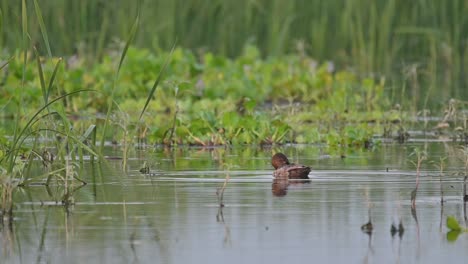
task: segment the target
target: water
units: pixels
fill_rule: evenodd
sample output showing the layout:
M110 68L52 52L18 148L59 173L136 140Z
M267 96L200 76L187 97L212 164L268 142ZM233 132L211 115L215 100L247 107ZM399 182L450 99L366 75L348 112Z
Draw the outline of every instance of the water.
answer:
M48 190L40 185L18 190L15 194L14 218L11 227L3 226L0 239L1 259L8 263L289 263L310 262L333 263L464 263L468 255L468 234L460 234L456 241L448 242L445 220L448 215L454 215L464 227L463 178L457 173L464 171L463 163L459 158L458 144L438 143L412 143L428 151L431 161L438 161L440 157L448 157L442 187L446 202L441 207L439 173L428 160L424 163L415 211L411 212L410 194L415 185L416 172L408 157L413 145L387 144L374 151L359 151L348 153L344 159L313 146L285 147L276 150L266 149L180 149L174 152L161 150L139 151L129 162L129 172L122 173L120 160L109 160L101 166L87 163L78 174L89 183L74 192L74 205L67 208L56 203L60 198L61 188L53 187ZM279 150L287 154L291 159L313 167L310 182L292 184L274 193L269 159L272 153ZM224 193L224 207L219 207L216 192L222 185L228 173L230 180ZM405 229L401 237L390 235L391 223L398 224L400 217ZM371 235L364 233L360 227L369 221L369 215L375 228ZM138 171L145 160L150 165L151 175L143 175ZM120 155L120 150L110 150L110 155Z

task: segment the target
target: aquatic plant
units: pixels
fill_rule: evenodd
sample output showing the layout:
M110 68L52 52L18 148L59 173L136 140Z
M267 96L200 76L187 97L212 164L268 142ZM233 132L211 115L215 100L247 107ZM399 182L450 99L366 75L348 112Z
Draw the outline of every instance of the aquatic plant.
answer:
M369 191L366 187L365 192L365 198L368 211L368 222L362 225L361 227L361 231L362 231L370 236L372 235L374 228L373 224L372 223L372 217L371 210L373 206L373 205L370 200L369 195Z
M423 120L423 130L425 134L428 130L429 118L429 116L431 112L429 109L424 109L416 113L417 116L421 116Z
M434 165L439 171L440 192L440 201L442 205L444 203L444 199L443 184L442 179L444 175L445 165L445 160L448 158L446 157L440 157L438 162L431 161Z
M464 173L467 177L468 175L468 146L461 146L459 150L461 154L459 157L462 162L463 162L465 171Z
M390 231L392 238L398 233L398 234L400 238L401 239L404 233L404 226L403 226L401 218L399 223L397 227L393 222L390 229Z
M218 198L218 202L220 207L224 207L224 203L223 200L224 196L224 192L227 186L228 180L229 182L230 177L228 173L226 173L225 181L224 182L222 186L223 187L218 188L216 192Z
M45 185L49 185L53 178L60 180L66 191L61 202L68 203L69 191L74 180L84 183L73 171L77 165L75 161L78 154L82 163L83 159L83 150L92 155L97 156L92 147L87 145L86 141L95 131L95 126L91 125L84 134L74 130L61 102L70 97L80 94L95 92L91 90L78 90L68 93L62 93L56 90L55 81L61 65L61 58L51 60L55 65L48 81L43 67L48 61L41 57L34 47L34 51L37 68L37 78L39 82L41 103L35 108L24 108L26 89L27 74L30 68L27 64L28 60L27 21L26 2L22 0L23 42L22 62L20 76L21 82L13 84L20 88L18 93L7 96L10 109L3 108L2 111L11 110L15 113L11 140L1 140L0 171L0 190L2 199L1 208L3 214L11 214L14 190L19 186L26 186L34 180L45 180ZM32 175L31 168L35 160L41 160L46 173L39 175ZM41 20L40 10L35 0L37 16ZM14 60L9 60L2 68L2 72L6 72L5 67ZM47 41L46 30L42 28L44 36L44 40ZM48 149L53 147L55 155Z
M410 115L400 107L391 108L388 96L384 93L385 82L372 82L347 71L331 73L319 66L315 68L306 67L309 58L292 55L282 58L263 59L247 54L236 59L229 59L206 53L200 62L190 51L175 47L172 53L163 53L159 57L146 50L136 49L130 46L127 51L117 84L119 88L114 90L113 101L114 106L109 117L128 115L131 126L128 136L132 138L136 135L139 141L160 144L170 144L223 145L253 144L314 143L326 143L331 146L365 148L376 144L374 136L382 134L386 137L395 138L403 142L407 139ZM115 64L121 59L114 50L102 63L88 66L79 62L72 68L68 59L50 58L54 63L46 63L41 59L43 75L56 76L54 82L62 94L93 87L98 92L93 98L83 96L68 97L63 99L64 110L83 117L96 118L95 125L101 123L100 113L107 113L106 101L112 94L111 85L115 78ZM38 68L26 67L23 100L32 108L41 106L45 92L41 92L44 86L46 92L50 90L47 80L41 81ZM21 83L22 62L20 53L12 59L3 73L7 84L0 101L18 96L21 90L12 88ZM10 100L3 110L6 116L12 116L13 106ZM110 133L100 130L100 140L110 140ZM457 135L463 137L462 123L458 122ZM124 133L112 133L118 142ZM164 70L167 81L163 82L160 76ZM75 125L83 121L76 120ZM179 92L174 93L176 86Z
M411 193L411 199L412 209L414 210L416 207L416 197L419 186L420 180L420 172L422 164L423 161L427 159L427 152L416 147L415 147L409 156L414 156L416 157L416 161L411 161L411 162L416 168L416 182L415 187Z
M447 216L446 222L446 226L449 230L446 235L446 237L449 242L453 242L457 240L458 236L462 233L464 233L468 232L468 229L464 228L461 227L456 217L454 216Z
M168 4L161 0L152 4L142 1L140 34L135 41L136 45L157 50L169 50L175 37L179 35L181 46L195 50L200 49L213 51L223 56L234 57L243 53L239 48L249 42L259 47L259 53L264 56L278 56L296 51L313 56L321 61L332 60L336 68L352 68L360 74L371 74L378 77L384 75L391 78L390 98L415 109L419 107L425 108L432 103L438 104L442 99L465 97L466 80L462 77L467 61L464 48L464 36L468 23L465 15L468 5L464 0L428 2L388 1L369 2L356 0L343 2L339 0L302 2L298 1L260 1L254 3L244 0L236 4L224 2L215 5L207 3L201 4L194 0L188 1L178 0ZM33 20L27 20L32 42L38 42L43 39L42 28L48 27L48 36L58 54L74 54L96 61L100 61L117 36L123 39L133 22L133 15L139 7L132 2L109 2L103 3L95 1L54 3L38 1L44 9L41 13L43 24ZM21 11L15 0L4 0L1 6L5 27L0 36L1 47L16 48L22 33L15 30ZM72 15L66 10L75 10Z
M459 223L455 216L447 216L446 224L447 228L451 231L468 231L468 230L462 228Z
M140 12L137 12L137 14L129 35L122 52L120 58L117 70L116 70L113 81L110 95L107 100L107 106L106 117L104 123L100 147L101 145L101 153L102 153L105 141L106 136L107 128L112 111L114 103L114 97L116 86L122 66L126 56L129 47L131 43L135 36L136 32L138 28L140 17Z
M196 52L172 45L172 51L156 53L146 49L132 47L144 11L138 9L126 41L101 50L102 59L98 63L78 53L71 57L62 59L53 57L50 49L48 29L39 5L35 2L35 11L43 44L33 51L37 68L25 67L31 58L27 38L29 33L26 7L24 21L23 50L13 57L8 56L10 61L2 72L5 88L0 91L0 103L5 103L4 112L6 116L18 117L12 99L19 100L32 109L38 109L52 96L69 94L86 88L98 91L92 98L88 96L66 96L61 100L63 104L62 113L73 113L90 119L73 121L73 127L91 127L98 128L101 149L107 140L122 142L124 157L133 146L136 140L150 144L177 145L226 146L247 144L274 145L289 143L322 143L343 153L349 148L370 148L380 143L373 136L382 134L406 141L408 134L407 122L409 114L399 105L390 110L391 101L387 91L392 87L385 77L357 74L354 70L341 70L331 62L318 63L302 48L286 55L264 58L259 47L251 44L246 44L237 58L231 58L212 52ZM47 50L48 60L39 56L42 50ZM456 108L459 113L462 104L457 101ZM164 72L166 81L161 81ZM13 89L21 84L22 89ZM112 135L108 130L113 125ZM15 129L5 132L13 134ZM47 81L46 75L53 76ZM62 89L56 91L54 85Z
M112 117L128 115L128 140L137 135L138 140L158 144L234 145L245 144L323 143L330 145L357 148L372 146L375 142L373 135L381 133L382 123L389 119L381 114L388 109L390 102L384 92L385 81L377 82L369 78L359 78L355 73L344 71L331 72L326 68L327 63L313 67L309 66L313 59L303 55L294 54L282 57L265 59L259 57L255 47L246 47L245 54L236 59L226 58L209 53L201 54L198 59L191 51L177 48L157 56L149 51L129 46L127 50L110 50L101 63L90 65L84 63L82 58L63 60L67 64L56 68L57 86L63 87L63 94L91 87L99 92L93 98L82 96L64 98L64 110L95 119L101 128L99 114L105 112L104 126L99 130L101 144L110 137L107 127L113 122ZM33 107L40 106L35 82L41 84L39 70L26 68L28 78L25 87L23 100ZM5 74L8 94L18 92L9 88L18 84L22 63L14 57ZM43 73L53 72L55 67L44 65ZM118 142L125 133L112 133ZM115 107L108 108L110 97ZM167 80L163 83L161 78L163 71ZM115 66L118 62L117 68L118 78L115 72Z

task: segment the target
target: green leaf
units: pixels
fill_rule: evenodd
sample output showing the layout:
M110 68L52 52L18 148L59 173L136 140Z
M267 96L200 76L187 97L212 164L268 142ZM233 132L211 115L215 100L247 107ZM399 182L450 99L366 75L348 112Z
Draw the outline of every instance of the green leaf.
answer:
M446 224L447 228L448 228L452 231L459 231L459 233L462 229L459 224L457 219L453 216L448 216L447 219Z
M39 76L42 93L44 101L44 105L46 105L48 102L47 94L45 84L45 80L41 62L39 54L35 46L34 48L34 52L35 52L38 69Z
M1 65L0 66L0 70L1 70L10 63L10 62L14 57L15 56L11 56L10 58Z
M147 99L143 108L140 114L139 119L140 121L149 104L155 92L157 87L161 80L162 76L165 71L165 70L171 59L175 48L176 42L174 42L169 55L162 67L155 82L154 83L152 88L150 92L147 97Z
M447 233L446 235L447 241L451 242L455 242L460 234L462 232L460 231L452 230L448 232Z
M129 36L126 42L120 58L119 64L117 70L115 74L110 97L108 99L108 106L104 123L103 130L102 128L101 149L100 151L102 155L104 146L107 129L114 101L114 95L115 93L117 80L119 79L121 69L131 43L134 39L139 25L140 17L140 7L138 4L138 9L136 17L131 29Z
M39 25L40 29L44 42L46 46L49 57L52 57L52 54L50 46L47 32L44 21L43 19L41 10L38 4L37 0L35 0L33 1L35 9L35 10Z
M240 119L239 116L240 115L236 112L225 112L222 118L222 122L223 126L228 127L237 127Z
M53 85L57 72L59 68L59 66L62 60L61 56L58 60L53 72L53 73L50 79L46 93L46 97L47 99L46 104L48 101L48 97L49 99L50 92L52 89Z

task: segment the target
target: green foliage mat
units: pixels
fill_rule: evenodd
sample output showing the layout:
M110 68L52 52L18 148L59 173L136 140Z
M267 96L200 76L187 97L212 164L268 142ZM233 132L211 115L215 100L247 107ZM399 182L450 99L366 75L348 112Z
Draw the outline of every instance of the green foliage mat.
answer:
M302 53L262 59L258 50L252 46L246 46L241 56L231 59L210 53L195 54L187 49L176 48L161 81L140 123L138 117L145 104L148 95L169 53L156 54L144 49L129 48L115 86L113 97L116 106L111 116L114 129L108 133L108 139L121 140L123 131L140 126L143 132L137 136L149 140L153 143L211 145L295 143L325 143L333 145L349 145L368 146L374 134L382 131L382 122L397 118L396 114L388 114L390 103L384 91L385 83L384 79L361 78L351 71L337 71L332 63L320 64ZM120 53L118 49L108 51L101 63L91 63L78 55L67 57L59 66L49 96L53 98L79 90L88 89L98 92L68 97L63 100L63 107L70 117L77 117L84 125L74 125L83 131L92 123L97 123L99 129L99 117L106 112L108 99L111 95ZM12 102L19 100L23 66L22 54L18 53L0 74L3 84L0 94L3 116L15 115L15 111ZM21 104L27 114L42 106L41 82L34 56L28 54ZM45 80L53 74L59 58L40 58Z

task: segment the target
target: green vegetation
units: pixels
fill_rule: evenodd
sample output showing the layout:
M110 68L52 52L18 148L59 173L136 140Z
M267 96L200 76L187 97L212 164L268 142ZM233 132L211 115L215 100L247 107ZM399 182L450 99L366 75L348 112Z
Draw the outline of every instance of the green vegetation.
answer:
M455 242L460 234L468 231L466 228L461 227L456 217L451 215L449 216L447 216L446 225L447 229L448 227L448 233L447 231L446 237L449 242Z
M411 193L411 200L412 208L415 209L416 207L416 197L419 186L420 180L420 173L422 164L427 158L427 152L418 148L414 148L412 154L411 152L410 156L415 156L415 161L411 161L416 168L416 182L415 187Z
M102 157L104 144L110 141L122 145L123 166L125 170L129 151L139 143L156 144L167 146L188 145L208 146L271 145L290 143L323 144L343 156L348 149L369 149L379 143L376 134L406 142L411 113L436 97L438 105L449 101L446 114L440 124L441 128L450 128L453 137L468 141L467 118L462 108L467 102L448 98L463 94L464 89L434 89L440 85L447 87L462 87L466 84L461 73L468 61L463 44L467 23L462 11L467 9L466 1L427 3L343 1L314 2L282 1L226 2L198 7L195 2L175 1L159 9L165 16L150 13L149 3L119 2L77 1L49 4L23 0L20 5L12 1L3 1L0 5L1 24L0 43L8 47L0 52L0 103L3 126L0 132L0 172L3 210L11 211L12 189L37 180L48 186L54 181L65 187L60 199L65 204L70 204L74 186L84 183L75 172L87 153L91 158ZM31 173L32 160L41 160L45 169L44 174L35 175ZM428 112L425 107L421 113L425 119ZM100 135L100 149L94 143ZM126 39L124 43L117 41L114 37ZM433 25L426 26L433 19L437 22ZM393 77L404 72L401 79ZM254 34L258 39L248 40ZM77 11L68 15L66 10Z
M139 30L133 43L138 47L147 48L153 51L169 50L176 39L180 47L203 53L209 51L219 55L234 58L242 54L242 48L247 42L258 47L262 57L278 56L294 53L298 50L320 61L330 60L340 69L351 69L360 76L386 76L388 81L387 91L391 99L399 102L406 109L439 107L451 98L465 98L468 94L468 78L464 77L468 64L467 38L468 34L468 2L464 0L438 1L356 0L349 1L335 0L324 1L318 0L305 1L261 0L218 1L178 0L170 1L159 0L155 1L140 1L141 9ZM38 43L41 53L62 56L77 54L93 61L103 59L109 47L116 45L115 39L127 39L139 7L135 1L105 1L83 0L79 1L39 1L40 5L29 3L25 11L28 15L27 25L31 43ZM2 22L0 45L14 51L22 41L21 25L21 6L17 0L3 0L0 5Z
M91 135L95 135L95 125L90 126L82 136L76 132L66 114L64 107L57 103L77 94L92 92L91 90L80 89L67 93L56 94L52 99L52 91L55 87L55 80L62 58L57 59L50 74L50 78L46 79L41 59L36 49L33 49L37 66L35 79L39 82L34 88L38 91L35 95L38 99L37 104L30 108L26 107L29 101L25 97L28 78L27 73L29 69L28 64L32 62L28 58L29 53L26 2L22 0L21 4L22 8L22 39L23 49L18 64L17 73L20 73L20 78L17 78L12 88L16 90L15 94L6 93L7 98L3 105L2 110L6 115L13 115L13 129L2 131L0 144L0 192L1 196L0 205L2 219L8 219L12 218L13 202L13 194L15 189L20 186L26 186L38 176L44 180L44 186L50 186L53 182L64 188L60 199L63 204L71 203L75 179L84 184L86 183L76 175L77 157L83 162L83 149L94 156L98 156L84 141ZM0 68L5 73L3 86L9 86L8 80L10 63L16 63L12 56ZM32 160L40 160L45 170L44 174L31 173L31 169L34 164ZM47 40L46 35L37 1L34 1L44 39ZM60 163L53 163L57 156Z
M129 47L128 42L117 50L108 50L101 63L91 64L82 57L57 58L41 56L37 53L17 51L0 73L3 84L0 99L4 125L14 120L13 126L2 126L0 160L4 214L11 212L13 189L34 182L64 186L62 194L55 198L65 204L72 203L74 189L84 182L75 174L82 163L84 152L99 157L101 152L87 140L101 134L102 142L111 141L120 143L122 147L123 165L125 169L128 151L137 143L162 144L168 146L181 145L267 145L289 143L323 143L342 153L348 148L368 148L372 146L374 134L378 134L394 115L384 113L390 104L384 93L384 80L377 82L346 71L333 71L328 64L319 65L309 57L299 54L263 59L255 47L246 46L242 55L234 59L207 53L197 56L187 49L177 48L170 53L162 53L157 56L148 50ZM31 170L32 160L41 160L45 170ZM160 79L164 68L164 80Z
M55 98L84 89L92 90L96 93L64 98L62 108L71 116L82 118L73 129L84 132L89 125L98 124L100 113L108 113L109 97L118 106L108 115L116 131L108 131L108 139L119 141L123 139L123 133L139 126L141 134L137 136L152 143L171 145L175 144L218 145L294 143L326 143L333 146L348 146L369 147L374 134L381 133L383 122L393 116L384 114L390 103L384 92L384 80L377 82L369 78L360 78L351 72L343 71L333 72L328 64L319 65L307 56L293 55L261 60L258 50L251 46L246 46L243 54L234 60L208 53L197 57L190 51L178 48L171 54L163 53L158 56L145 49L128 48L119 76L115 77L116 63L121 60L119 52L111 51L103 59L103 63L88 66L84 58L70 57L62 64L58 58L49 59L36 57L39 67L32 65L30 60L26 61L24 89L16 89L21 85L23 65L20 52L9 62L8 69L1 73L5 83L1 98L4 116L13 115L14 103L22 95L22 105L27 105L26 112L43 106L40 76L53 76L55 80L53 84L46 87L47 97ZM172 61L166 67L165 79L155 91L152 102L146 101L165 62L170 56ZM141 109L146 109L140 120Z
M123 220L111 222L146 221L147 217L131 213L136 204L140 212L142 203L129 204L131 218L127 218L127 202L135 199L151 200L158 224L151 224L144 231L154 227L155 241L159 244L159 223L173 223L166 202L181 202L182 207L169 205L180 219L185 218L186 202L192 199L193 190L153 181L153 176L171 177L166 171L217 167L225 170L223 183L216 188L218 208L217 221L224 224L223 208L226 188L244 182L244 176L231 182L231 169L238 165L241 170L265 168L265 158L282 148L282 144L295 144L289 151L298 161L302 153L300 144L317 158L327 155L343 158L354 151L369 150L379 147L381 139L406 143L412 129L422 130L425 137L447 136L466 145L457 154L464 164L463 201L467 203L468 159L468 102L463 100L468 82L462 71L468 68L468 18L468 2L460 0L445 1L312 1L248 0L215 2L190 0L160 1L71 1L3 0L0 4L0 58L0 227L12 231L13 214L18 194L27 194L33 212L34 201L41 200L41 208L50 207L42 199L31 195L31 184L43 185L48 199L65 207L67 224L77 191L91 181L85 199L116 207L115 196L123 203ZM411 193L412 215L415 221L419 241L419 225L416 212L416 195L419 187L421 170L431 158L429 146L421 150L415 147L411 155L416 171L416 185ZM101 170L107 158L121 161L121 169L137 180L128 178L115 185L117 173ZM379 170L391 164L386 157L356 156L338 161L367 166L380 159ZM454 216L447 218L447 240L454 241L465 231ZM444 207L443 176L446 157L439 157L441 208L441 228ZM365 189L370 220L360 228L367 234L373 233L370 194ZM131 155L133 150L163 145L164 151L148 152L146 156ZM236 194L240 203L266 195L252 196L250 191ZM278 185L275 179L271 188L274 195L285 195L284 183ZM401 241L404 231L401 216L399 226L391 224L391 235L398 233ZM42 255L48 218L47 212L38 253ZM347 193L331 188L329 194L340 199ZM105 155L105 146L112 145L116 151L111 158ZM379 191L393 182L393 178L375 185ZM151 188L136 189L133 195L127 190L151 182ZM208 153L188 146L212 147ZM399 152L391 155L390 159L405 159ZM447 166L453 167L453 156L447 155ZM133 168L141 161L140 176ZM244 186L259 186L256 180ZM328 196L310 192L316 198ZM130 234L132 248L136 235ZM113 218L107 214L98 221ZM199 178L218 176L199 174ZM336 184L347 182L337 177ZM205 188L215 185L200 182ZM364 178L354 178L366 185ZM32 215L36 229L38 220ZM69 233L66 223L67 246ZM102 162L97 169L95 161Z

